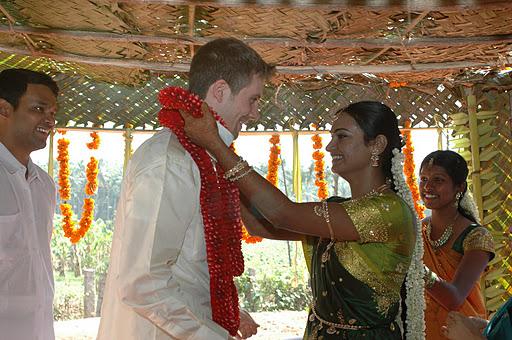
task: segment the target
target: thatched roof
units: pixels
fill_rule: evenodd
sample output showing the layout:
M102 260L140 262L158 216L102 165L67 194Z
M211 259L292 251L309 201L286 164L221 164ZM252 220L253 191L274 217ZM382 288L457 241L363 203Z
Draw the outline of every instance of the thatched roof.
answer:
M473 7L460 6L461 1L409 1L400 6L397 1L251 0L242 1L100 0L10 0L1 3L0 48L1 68L19 66L49 71L56 75L63 90L58 120L61 126L72 120L80 124L101 124L111 120L118 126L129 124L150 129L156 127L155 113L158 109L154 93L168 84L186 84L186 74L194 50L206 42L218 37L231 36L238 37L252 46L268 61L276 64L279 72L268 92L263 109L264 117L260 123L265 129L287 129L292 121L296 127L306 128L313 122L322 126L328 112L354 100L375 99L387 102L403 119L412 117L414 126L421 123L425 126L444 125L448 114L457 110L457 97L453 91L458 85L490 81L496 83L496 75L512 63L512 5L505 1L469 1ZM500 86L509 82L509 76L498 80Z

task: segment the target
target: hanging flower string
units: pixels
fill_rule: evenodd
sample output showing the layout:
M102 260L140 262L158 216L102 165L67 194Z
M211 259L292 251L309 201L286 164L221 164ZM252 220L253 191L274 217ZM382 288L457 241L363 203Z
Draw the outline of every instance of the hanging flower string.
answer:
M410 129L411 127L411 123L408 119L405 123L405 128L402 133L403 137L405 141L405 146L402 151L405 157L404 162L404 172L406 179L407 184L409 187L413 198L414 206L419 218L422 219L426 216L424 212L425 208L420 202L420 198L419 189L417 183L417 178L415 172L415 165L413 156L414 152L414 147L412 143L411 133Z
M94 199L88 197L84 199L83 207L78 229L75 228L75 223L73 220L73 213L72 206L66 202L71 198L71 194L69 175L70 175L69 164L69 140L65 138L58 139L58 155L57 159L59 163L59 188L60 200L64 202L60 204L60 209L63 216L63 227L64 235L69 238L73 244L77 243L87 232L92 224L94 212ZM86 169L86 179L85 192L89 197L96 193L98 186L97 180L98 170L98 161L93 157L91 157ZM99 136L95 131L90 134L93 140L85 145L90 149L94 150L98 149L100 142ZM65 134L65 131L60 133Z
M279 185L278 184L278 171L281 161L279 157L281 152L280 143L280 136L277 134L272 135L269 141L271 143L270 152L268 163L268 170L266 178L269 182L275 186Z
M275 186L279 185L278 184L278 171L281 161L279 157L281 152L280 143L280 136L277 134L273 134L269 140L271 145L270 149L270 153L268 163L268 169L267 173L266 178L269 182ZM256 236L251 236L244 226L242 232L242 240L247 243L251 244L261 242L263 238Z
M235 184L228 181L224 178L224 170L219 167L214 169L212 161L205 149L198 146L191 142L184 132L184 122L178 110L184 110L197 117L202 115L201 106L203 102L199 97L179 87L169 87L160 91L159 100L163 107L157 115L161 125L172 130L181 144L190 154L199 168L201 179L200 204L204 225L205 239L210 280L210 291L212 315L213 320L235 336L238 330L240 322L238 296L233 278L242 274L244 270L244 263L241 247L242 229L239 192ZM210 112L221 124L225 125L221 118L210 108Z
M318 188L317 195L320 200L325 200L328 196L327 183L325 179L325 171L324 152L320 151L322 147L322 138L320 134L316 134L311 137L313 143L313 149L315 150L312 155L314 162L315 180L315 184Z

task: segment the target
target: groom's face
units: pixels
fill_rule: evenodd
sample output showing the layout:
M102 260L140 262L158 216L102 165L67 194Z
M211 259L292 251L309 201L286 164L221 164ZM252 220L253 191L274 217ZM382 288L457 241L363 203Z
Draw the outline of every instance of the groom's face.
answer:
M226 123L227 127L236 139L242 128L242 125L249 121L260 119L259 108L258 109L259 103L262 94L264 83L263 78L257 75L253 75L250 82L236 94L232 93L229 87L226 88L223 98L217 111Z

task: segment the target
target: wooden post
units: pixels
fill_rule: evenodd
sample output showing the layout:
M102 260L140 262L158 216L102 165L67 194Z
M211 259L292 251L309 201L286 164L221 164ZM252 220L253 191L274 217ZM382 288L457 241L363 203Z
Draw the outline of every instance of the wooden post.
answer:
M95 283L94 285L95 269L87 269L83 268L84 284L84 318L92 317L96 316L95 299Z
M54 168L53 153L53 146L55 131L53 128L50 133L49 139L49 143L48 162L48 168L47 172L52 179L53 177Z
M96 316L99 317L101 316L101 308L103 299L106 277L107 273L101 273L98 275L98 279L96 287L97 300L96 307Z
M472 178L472 190L478 209L480 220L483 221L483 201L482 197L480 173L481 171L480 160L479 137L477 117L477 109L476 98L472 88L466 88L465 90L467 97L468 114L469 118L470 139L472 163L473 170L471 174Z

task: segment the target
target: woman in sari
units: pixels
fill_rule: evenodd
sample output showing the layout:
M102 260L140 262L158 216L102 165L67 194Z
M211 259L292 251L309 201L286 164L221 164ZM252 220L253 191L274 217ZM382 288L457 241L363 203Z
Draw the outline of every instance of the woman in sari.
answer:
M464 315L486 319L486 311L480 287L480 278L488 262L494 255L494 246L492 236L487 229L478 224L478 213L467 189L466 179L468 174L467 164L463 157L454 151L434 151L424 159L420 168L420 194L425 206L432 210L432 216L423 219L424 259L426 270L426 301L427 305L425 318L427 339L444 339L442 328L450 311L458 311Z
M401 139L395 114L386 106L377 102L359 102L339 111L331 131L332 139L327 148L333 159L332 170L350 182L351 199L332 198L323 202L294 203L257 173L242 159L222 143L216 131L213 116L205 113L201 119L182 111L187 135L194 143L207 149L225 172L223 177L236 184L241 192L243 222L251 234L272 239L303 241L307 261L311 276L313 300L310 309L304 339L401 339L400 306L400 291L407 275L407 339L423 339L423 271L420 227L413 209L411 196L404 181L401 160Z

